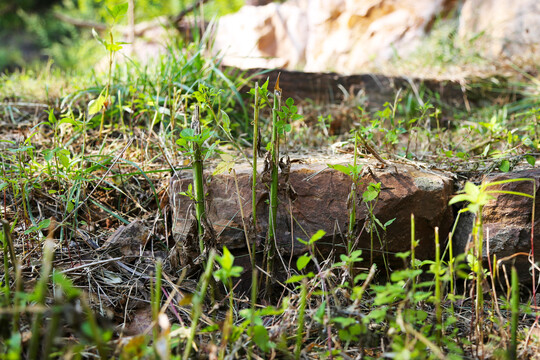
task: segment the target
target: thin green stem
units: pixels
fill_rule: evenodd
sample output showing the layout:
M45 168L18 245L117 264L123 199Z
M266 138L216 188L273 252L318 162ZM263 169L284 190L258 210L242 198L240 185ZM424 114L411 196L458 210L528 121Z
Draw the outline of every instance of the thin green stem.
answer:
M508 351L508 358L512 360L517 359L517 336L519 320L519 281L517 271L515 267L512 267L511 278L511 336L511 340L510 347Z
M411 213L411 265L413 270L416 270L416 265L415 250L416 246L415 233L415 219L414 214ZM413 276L411 280L412 280L412 291L414 294L416 287L416 276Z
M205 215L205 205L203 179L203 165L201 149L197 141L191 141L192 151L192 160L193 180L193 184L195 200L195 206L198 229L199 247L201 254L204 252L203 229L203 223ZM201 131L199 119L199 106L196 104L192 119L191 128L194 129L194 135L197 136L201 134Z
M473 230L475 242L476 256L476 304L476 327L479 333L478 336L480 342L479 346L482 346L482 328L483 306L483 262L483 222L482 215L483 207L480 206L477 214Z
M55 245L52 240L46 239L44 243L42 265L40 278L36 286L35 292L37 304L44 306L47 292L47 287L51 271ZM40 333L43 316L43 312L37 312L34 317L32 325L31 337L28 356L29 359L34 359L38 358L39 347L42 337Z
M279 150L278 117L278 112L281 108L281 90L279 87L279 76L278 78L274 92L273 118L272 129L271 168L270 202L269 220L267 242L267 266L266 270L268 275L266 279L266 292L268 296L271 291L271 286L270 277L273 272L273 262L276 250L275 247L276 241L275 237L277 217L278 199L278 188Z
M156 264L155 275L155 280L151 294L152 317L155 324L153 331L154 347L158 343L159 331L158 318L160 310L161 289L162 279L162 263L158 260ZM156 350L156 354L158 354L157 349Z
M439 347L441 346L442 332L442 319L441 296L441 278L440 274L441 270L441 260L440 249L439 232L439 228L435 226L435 296L436 318L436 340Z
M307 301L307 280L304 278L301 285L300 301L298 319L298 325L296 337L295 355L295 359L298 360L300 359L303 338L305 310Z
M252 218L253 224L252 224L255 235L257 231L257 217L256 213L257 197L256 187L257 183L257 162L259 142L259 112L260 108L259 99L259 86L257 81L255 87L254 115L253 132L253 154L252 197ZM255 266L256 236L253 240L251 253L252 255L251 262L252 268L254 272Z
M354 235L354 228L356 221L356 192L357 188L358 176L356 172L357 163L358 141L358 135L355 131L355 138L354 153L353 166L355 170L353 174L352 179L351 189L349 197L350 205L349 220L348 233L347 250L349 255L351 254L352 250Z
M209 254L206 266L205 271L200 281L200 284L198 294L195 294L192 300L192 321L190 331L184 351L182 359L185 360L189 359L198 324L199 319L202 313L202 306L206 293L212 273L215 255L215 251L211 250Z

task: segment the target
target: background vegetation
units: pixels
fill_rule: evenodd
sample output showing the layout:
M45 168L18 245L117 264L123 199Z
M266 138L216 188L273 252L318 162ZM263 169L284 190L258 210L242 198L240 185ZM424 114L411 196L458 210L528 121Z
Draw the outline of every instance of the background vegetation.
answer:
M437 251L434 259L421 261L416 258L415 219L411 216L410 250L399 254L384 254L382 263L373 262L373 249L356 249L358 207L368 210L364 229L375 243L382 241L393 220L382 223L373 213L382 185L373 182L355 199L362 166L358 161L360 147L370 147L386 159L427 165L473 177L496 171L534 168L540 150L538 84L531 75L525 80L489 78L473 85L496 97L483 97L470 108L453 106L426 87L401 91L378 109L368 110L362 94L346 97L341 104L319 104L308 100L283 97L279 84L273 89L265 81L256 84L248 74L220 66L220 58L208 53L211 42L207 32L171 38L167 53L148 63L136 60L116 62L124 44L114 32L127 21L124 1L10 2L0 7L4 37L25 32L37 51L36 63L28 66L26 54L3 50L5 72L1 75L0 206L3 220L0 235L3 254L0 299L0 358L12 358L188 358L210 353L213 358L420 358L501 358L535 357L539 342L531 335L536 323L536 288L522 287L510 268L506 275L483 263L482 209L496 192L491 185L466 182L450 203L475 216L471 247L466 254L454 254L445 234L434 233ZM268 150L269 192L269 224L276 224L278 173L287 167L278 159L285 149L321 150L334 143L355 153L352 163L333 167L352 179L351 206L343 205L349 221L340 255L327 260L317 255L316 246L326 234L320 231L302 241L307 251L295 260L280 284L271 276L277 261L272 232L257 234L256 217L252 217L254 236L243 223L247 241L262 237L267 245L252 248L253 257L241 267L231 250L214 248L211 228L205 220L203 167L214 161L220 171L233 173L239 159L254 164L253 181L257 185L256 157L260 151ZM190 272L174 266L175 247L168 190L170 179L182 171L193 173L194 183L179 196L194 203L196 224L192 234L198 256ZM122 225L131 225L139 221L152 225L151 237L142 254L128 256L107 245L108 236ZM478 58L454 46L455 27L441 23L441 40L431 50L440 50L434 58L441 67ZM181 1L137 1L136 21L176 15L189 4ZM241 2L214 1L204 7L205 19L239 9ZM55 13L105 26L99 34L57 19ZM139 309L149 312L150 325L128 334L127 323L136 323ZM253 280L250 294L237 292L236 281L245 269ZM402 268L389 268L388 258L403 263ZM515 193L519 197L535 199L535 194ZM98 58L106 64L97 70L93 66ZM340 132L331 127L337 122L344 124ZM263 265L254 261L256 255L264 259ZM201 11L192 16L201 21Z

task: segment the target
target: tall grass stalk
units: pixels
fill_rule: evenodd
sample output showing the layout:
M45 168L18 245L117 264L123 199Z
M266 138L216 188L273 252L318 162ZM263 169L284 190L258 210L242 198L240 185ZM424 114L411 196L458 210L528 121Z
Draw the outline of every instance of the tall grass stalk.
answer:
M448 266L450 286L451 301L450 302L450 312L453 317L455 314L454 306L455 298L455 271L454 273L455 260L453 252L453 235L457 226L458 220L460 215L459 212L455 221L454 226L452 230L449 235L448 242L449 258L448 262Z
M5 305L8 306L11 300L10 286L9 267L9 254L10 250L9 241L9 224L4 220L2 220L3 229L2 234L4 262L4 277L5 299Z
M256 187L257 183L257 163L259 143L259 112L260 108L259 97L259 86L257 81L255 84L254 116L253 129L253 162L252 185L252 222L253 230L256 235L257 231L257 217L256 213L257 199ZM256 236L253 240L251 253L252 255L251 261L252 271L256 270L255 269L255 262L256 240Z
M417 244L415 238L415 219L414 214L411 214L411 266L413 270L417 270L415 254L415 249ZM412 282L412 290L414 294L414 292L416 288L416 276L413 276L411 280Z
M198 293L193 296L192 303L192 320L189 334L186 345L184 351L182 359L185 360L189 359L199 320L202 313L202 307L206 293L212 273L214 262L215 255L215 251L211 250L209 254L207 262L204 273L199 283Z
M14 308L13 321L13 327L12 325L13 332L19 332L20 327L19 322L21 315L19 309L19 303L20 299L19 294L23 294L22 277L22 269L20 263L17 262L15 269L15 295L13 299Z
M469 211L475 215L475 220L472 231L473 239L474 257L476 284L475 321L476 335L478 342L477 351L483 347L483 328L482 324L483 308L483 288L484 272L482 264L483 258L483 220L482 218L483 208L490 200L494 199L492 194L502 194L523 196L533 199L533 223L534 221L534 208L536 189L535 180L530 178L518 178L514 179L509 179L488 183L484 183L478 186L470 182L466 183L462 194L456 196L450 200L449 205L466 200L470 204L459 212ZM533 182L533 193L532 195L521 192L504 190L489 190L488 187L497 186L520 181L529 181ZM533 297L535 296L535 292L533 292ZM535 229L532 227L531 232Z
M204 252L203 231L203 227L202 222L204 221L205 211L204 186L203 183L203 160L200 146L196 141L192 141L191 145L192 147L192 160L193 182L196 216L198 228L199 247L201 254ZM194 136L198 136L201 134L201 130L199 118L199 106L196 105L193 113L191 127L194 131Z
M101 336L101 332L96 319L94 313L90 307L87 298L83 295L81 298L81 304L85 314L86 314L88 321L92 338L92 340L96 345L98 353L98 358L103 359L108 359L108 351L102 340Z
M435 297L436 319L436 340L439 347L441 346L441 342L443 330L442 315L442 310L441 305L442 301L441 288L441 260L440 249L439 232L439 228L435 226L435 291Z
M304 323L305 312L307 299L307 280L305 277L301 283L300 302L298 317L298 326L296 335L295 358L296 360L300 360L302 345L303 341Z
M251 307L250 330L249 334L254 337L255 315L256 307L257 303L258 291L258 278L257 269L253 268L252 274L251 295ZM248 346L248 352L247 350L248 359L252 358L252 346Z
M349 196L350 207L349 216L349 221L347 243L347 255L351 255L353 244L353 240L355 236L354 231L354 227L356 223L356 206L357 202L356 193L358 177L355 170L355 172L353 172L351 190ZM355 132L354 152L353 163L353 168L356 169L357 167L358 140L358 134L359 133ZM373 242L371 242L371 250L370 254L371 258L371 264L373 264Z
M47 293L47 289L51 272L55 245L53 240L46 238L43 247L43 254L40 278L36 286L35 291L36 301L37 305L44 306ZM38 311L34 316L32 323L31 334L28 356L29 359L38 359L39 345L41 343L42 337L40 333L43 317L42 311Z
M151 298L152 316L154 324L153 331L154 346L158 345L158 340L160 331L158 322L158 318L160 311L161 288L162 282L162 264L159 259L156 264L155 275L155 282L153 282L153 289L151 289ZM159 353L155 350L157 355Z
M265 289L268 296L271 292L271 284L270 277L273 272L274 258L276 250L276 241L275 237L277 217L278 199L278 189L279 149L278 117L278 113L281 109L281 90L279 87L279 74L274 89L274 101L272 113L272 121L271 158L270 162L271 172L270 197L269 220L266 249L268 253L266 258L267 264L266 270L268 275L266 279L266 284Z
M482 206L481 206L478 214L477 214L473 228L473 238L475 250L476 264L476 297L475 301L476 319L476 327L479 333L480 343L482 343L482 319L484 302L483 299L483 286L484 274L482 262L483 256L483 227Z
M519 281L517 271L515 267L512 267L511 276L511 340L510 347L508 351L508 358L512 360L517 359L517 336L519 320Z

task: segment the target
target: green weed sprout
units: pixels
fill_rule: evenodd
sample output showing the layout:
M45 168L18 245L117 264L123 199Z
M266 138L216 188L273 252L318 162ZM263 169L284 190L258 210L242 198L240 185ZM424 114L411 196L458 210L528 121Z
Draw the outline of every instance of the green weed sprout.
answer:
M193 176L193 191L189 190L185 194L192 198L195 202L196 218L198 227L199 247L202 255L205 249L203 240L204 230L203 224L206 218L205 201L203 173L203 162L216 150L217 142L208 147L204 147L204 142L214 135L214 132L206 128L201 130L201 125L199 119L199 107L196 105L193 113L191 127L183 129L178 140L176 142L182 152L191 157Z
M266 260L267 264L266 270L268 275L266 279L266 284L265 289L268 296L271 291L271 285L270 276L273 271L273 262L276 250L276 241L275 237L277 217L278 199L278 184L279 156L279 143L278 120L278 113L281 109L281 101L282 91L279 85L279 74L274 89L274 103L272 111L272 136L270 146L270 162L271 176L270 193L269 216L267 240L266 246L267 252Z
M108 68L108 80L106 86L101 92L97 99L90 101L88 105L88 117L91 117L101 111L101 118L99 134L99 138L101 139L104 125L105 115L105 110L112 102L110 92L112 81L112 72L115 56L118 51L122 49L122 45L126 42L118 42L114 40L112 28L109 31L109 35L110 41L101 38L93 28L92 33L95 39L103 45L108 52L109 57ZM128 3L122 3L124 4L119 4L107 9L113 20L113 26L122 17L127 13L128 7Z
M462 192L454 197L449 201L450 205L464 201L468 202L467 206L459 212L472 212L475 216L475 220L472 231L473 241L473 249L474 253L469 257L469 262L476 277L476 295L475 304L476 328L479 333L479 340L482 334L481 324L484 304L483 297L483 288L482 286L485 274L482 261L483 257L483 219L482 214L483 208L490 200L494 199L493 194L505 194L523 196L533 199L533 223L534 219L535 190L533 190L533 195L520 192L501 190L489 190L490 187L507 184L508 183L522 181L532 181L535 185L535 180L530 178L519 178L515 179L510 179L488 183L483 183L479 186L467 181ZM537 189L534 185L533 189Z
M220 269L214 272L214 278L223 282L228 290L229 306L224 325L222 335L222 347L218 358L223 359L233 324L233 314L234 306L233 285L232 278L240 276L243 270L242 266L234 266L234 257L230 252L227 247L223 246L223 256L216 256L216 260L220 266Z

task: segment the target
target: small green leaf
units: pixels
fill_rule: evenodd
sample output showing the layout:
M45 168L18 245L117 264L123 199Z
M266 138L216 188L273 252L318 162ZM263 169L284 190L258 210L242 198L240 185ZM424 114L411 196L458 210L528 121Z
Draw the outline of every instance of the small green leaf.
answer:
M354 324L355 322L356 324L356 319L352 318L338 317L334 317L333 319L332 317L332 322L340 324L344 328Z
M289 97L286 101L286 105L289 107L290 107L294 104L294 100L293 99Z
M352 175L351 174L351 169L347 166L346 166L339 164L327 164L328 167L343 173L348 176Z
M378 191L368 188L367 190L363 192L362 197L364 202L369 202L377 198L377 197L379 193Z
M319 307L315 313L314 318L318 323L323 323L324 319L324 315L326 306L326 300L324 300Z
M231 129L230 128L230 123L231 123L230 119L228 115L225 111L221 110L222 119L223 123L223 127L226 133L229 134L230 134Z
M525 158L528 163L532 166L534 167L536 162L536 158L534 156L530 155L526 155Z
M503 172L508 172L510 169L510 162L507 160L502 160L499 166L499 169Z
M219 264L226 270L231 270L234 262L234 257L230 252L226 246L224 246L223 249L223 256L217 256L216 258Z
M185 128L181 131L180 135L183 139L190 140L194 140L195 137L194 133L194 129L190 128Z
M115 22L116 21L127 13L128 7L128 3L124 3L122 4L118 4L110 8L108 6L107 10Z
M267 329L262 325L258 325L253 327L253 340L259 347L263 352L267 352L272 349L275 345L274 343L270 341L270 337L269 337Z
M294 275L285 281L287 282L285 283L290 283L299 282L307 276L303 275Z
M68 150L64 149L62 149L57 152L58 159L63 167L66 169L68 169L70 165L70 153Z
M225 160L221 162L216 166L216 168L212 174L213 175L215 176L216 175L227 172L228 174L234 168L235 162L233 161L223 159ZM220 154L221 157L222 155L222 159L224 154Z
M111 43L107 43L105 46L107 50L107 51L112 52L116 52L122 49L123 48L122 45L119 44L121 43L115 42Z
M75 201L72 200L68 201L66 205L66 209L67 213L71 213L74 209L75 207L74 202Z
M101 93L98 98L90 101L88 104L88 116L90 117L97 113L101 111L105 103L105 97Z
M297 267L299 271L300 271L305 268L310 261L311 260L311 256L307 255L301 255L297 260Z
M104 41L95 30L96 29L92 28L92 34L95 39L104 46L106 46L105 42Z
M321 239L327 233L323 230L318 230L312 237L311 235L310 241L309 239L308 244L312 244L317 241Z
M39 231L50 226L51 220L49 219L45 219L43 220L36 225L38 226L33 226L27 229L24 233L26 235L30 234L30 233Z

